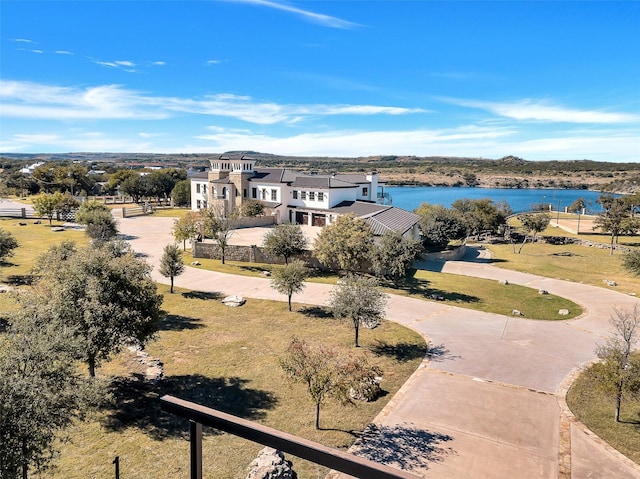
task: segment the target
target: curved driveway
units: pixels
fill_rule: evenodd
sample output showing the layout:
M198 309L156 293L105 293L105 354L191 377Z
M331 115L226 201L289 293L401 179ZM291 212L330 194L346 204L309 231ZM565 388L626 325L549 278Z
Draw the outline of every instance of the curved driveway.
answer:
M609 320L613 307L628 308L639 302L636 298L605 289L496 268L480 258L469 261L448 262L437 266L444 272L501 280L545 290L583 305L586 312L580 318L556 322L538 321L468 310L435 302L390 295L387 317L422 333L432 343L432 353L375 421L390 431L401 427L422 432L431 442L406 453L424 457L410 464L414 472L430 477L459 478L640 478L640 468L608 448L562 414L561 403L556 396L564 380L572 371L593 358L596 344L603 342L610 329ZM268 279L233 276L189 267L175 282L178 287L280 301L285 298L271 289ZM119 220L120 229L137 252L145 254L150 263L157 267L163 246L172 241L171 230L173 218L138 217ZM330 285L308 283L305 291L294 298L299 303L325 305L329 297ZM160 282L168 281L154 269L153 278Z

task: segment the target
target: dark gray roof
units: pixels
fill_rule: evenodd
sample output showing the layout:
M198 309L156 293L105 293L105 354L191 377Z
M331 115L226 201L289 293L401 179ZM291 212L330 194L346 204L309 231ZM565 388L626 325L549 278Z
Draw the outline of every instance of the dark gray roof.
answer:
M361 217L369 216L380 212L392 207L374 203L361 201L344 201L331 208L331 211L340 214L354 213L356 216Z
M224 177L216 180L212 180L211 183L220 184L231 184L232 182L228 177Z
M371 226L375 235L380 235L390 231L397 232L402 234L414 227L414 225L418 223L420 217L416 214L396 207L391 207L387 209L366 218L365 219Z
M391 231L403 234L410 229L418 222L419 218L417 214L404 210L400 208L359 201L344 201L332 208L331 211L340 214L345 214L352 213L361 218L365 219L377 236Z
M359 174L335 174L334 177L340 180L354 184L369 183L371 182L367 179L365 175Z
M270 208L275 208L279 207L282 203L275 202L271 202L262 200L263 201L260 201L265 207Z
M249 179L249 181L258 181L262 183L281 183L285 170L281 168L262 168L258 169L254 169L254 176Z
M208 171L204 171L202 172L192 172L190 175L188 172L189 179L202 180L206 180L208 177Z
M299 174L292 183L291 186L295 187L314 188L352 188L356 185L338 179L334 177L322 175L301 175Z

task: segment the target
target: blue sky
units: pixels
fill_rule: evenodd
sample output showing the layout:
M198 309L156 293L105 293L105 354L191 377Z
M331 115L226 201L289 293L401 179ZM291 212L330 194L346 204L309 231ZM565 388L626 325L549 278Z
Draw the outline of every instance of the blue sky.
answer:
M66 152L91 151L180 153L218 153L231 150L249 150L288 155L339 156L391 155L501 157L512 154L530 160L589 159L640 163L640 2L518 1L307 1L293 0L165 1L0 1L0 152Z

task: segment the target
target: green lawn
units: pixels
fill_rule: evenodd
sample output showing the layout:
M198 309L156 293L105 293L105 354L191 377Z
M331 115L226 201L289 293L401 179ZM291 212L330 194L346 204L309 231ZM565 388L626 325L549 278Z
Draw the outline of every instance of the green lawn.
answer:
M567 299L552 295L540 295L538 290L518 285L501 285L497 281L458 275L418 270L413 277L396 286L389 282L382 283L386 292L414 297L432 301L432 294L442 298L444 303L471 309L493 313L509 315L515 309L521 311L527 318L547 320L569 319L580 315L583 311L581 307ZM227 261L223 266L219 260L197 258L201 268L225 273L258 277L264 277L263 271L271 271L282 266L267 264L246 263ZM307 281L335 284L339 276L333 274L316 272ZM193 259L188 251L184 255L185 263L190 264ZM559 309L569 309L569 316L558 316Z
M570 408L576 417L601 438L636 463L640 464L640 398L625 400L621 406L621 422L614 422L614 415L615 408L613 400L599 393L585 375L581 375L573 384L567 395L567 401Z
M494 259L494 265L502 268L531 273L551 278L562 279L608 288L619 292L640 294L640 278L633 276L624 269L622 265L623 254L617 253L611 256L608 250L578 245L552 245L540 243L526 244L521 254L513 253L511 245L488 245ZM609 287L602 281L607 279L616 281L617 286Z
M229 308L222 305L219 299L203 293L180 291L172 295L162 286L168 316L156 341L146 348L152 356L161 358L165 367L165 379L155 386L128 384L114 389L120 400L118 407L97 414L91 421L77 425L71 432L72 443L64 444L58 469L43 477L68 479L94 477L112 477L112 459L120 455L122 477L133 479L188 477L188 460L187 423L158 412L158 396L168 393L229 412L325 444L343 449L349 447L363 428L375 417L421 362L426 352L426 344L418 334L391 322L385 322L374 330L361 330L361 350L384 370L383 388L386 394L377 401L350 407L329 402L322 408L320 420L322 431L313 429L314 409L302 386L285 384L276 361L294 336L352 349L353 331L347 324L336 321L321 310L296 304L293 312L288 313L286 303L251 300L241 308ZM248 465L261 447L232 436L205 431L203 458L206 478L244 478ZM126 375L131 369L140 369L138 364L127 352L97 371L104 378ZM312 464L295 462L299 477L324 477L326 471Z
M0 282L11 284L18 284L22 283L35 263L39 255L45 252L52 246L66 240L71 240L82 246L89 243L84 231L77 229L69 229L59 232L53 232L47 221L42 219L41 224L35 224L35 220L9 219L0 219L0 228L10 232L20 244L14 251L14 256L7 258L5 263L0 265ZM64 223L53 221L53 226L60 226ZM27 223L21 227L19 223Z

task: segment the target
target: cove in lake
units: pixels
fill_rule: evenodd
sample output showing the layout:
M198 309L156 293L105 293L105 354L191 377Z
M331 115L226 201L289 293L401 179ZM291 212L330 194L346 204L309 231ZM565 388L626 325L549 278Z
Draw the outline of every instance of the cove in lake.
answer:
M392 205L412 212L422 203L438 204L449 208L454 201L465 198L472 199L478 199L489 198L495 202L506 201L514 212L519 212L531 210L533 205L538 206L542 203L553 206L553 210L563 210L577 199L583 198L587 206L587 214L597 214L602 211L600 205L595 202L602 193L588 190L551 189L509 189L458 187L426 187L389 186L384 189L385 193L389 193L392 200Z

